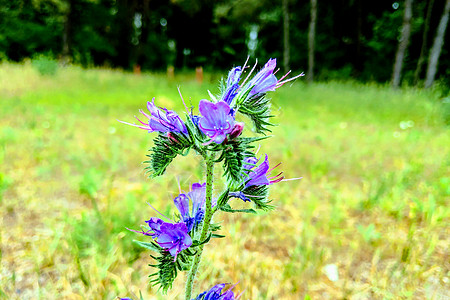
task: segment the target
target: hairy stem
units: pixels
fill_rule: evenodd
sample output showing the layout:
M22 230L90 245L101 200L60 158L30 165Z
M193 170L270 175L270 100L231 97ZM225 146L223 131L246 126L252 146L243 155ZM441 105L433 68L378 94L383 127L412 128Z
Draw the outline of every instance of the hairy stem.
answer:
M205 212L200 239L200 241L204 241L207 237L212 217L214 213L212 206L213 175L214 165L214 155L210 155L212 156L206 159L206 205ZM190 300L191 298L194 280L197 273L203 250L204 245L200 245L197 253L194 258L193 263L186 282L185 295L185 300Z

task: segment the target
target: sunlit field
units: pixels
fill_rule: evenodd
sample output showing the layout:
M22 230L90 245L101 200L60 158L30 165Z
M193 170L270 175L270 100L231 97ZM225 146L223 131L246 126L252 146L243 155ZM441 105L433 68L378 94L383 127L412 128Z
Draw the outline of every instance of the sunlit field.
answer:
M303 177L300 181L287 181L272 186L270 196L277 210L257 215L217 213L214 221L221 222L225 239L217 239L205 248L196 292L222 282L239 283L234 290L244 292L242 299L410 299L448 299L450 280L449 248L450 144L449 127L445 125L445 108L437 92L411 89L392 90L384 86L332 82L307 85L303 78L272 93L276 139L261 142L260 154L268 153L272 164L280 162L286 178ZM146 202L169 216L176 212L171 197L178 194L177 176L183 190L187 190L190 183L202 181L203 167L195 156L178 157L164 176L154 179L146 178L143 162L155 136L143 130L121 124L116 120L133 121L133 116L155 96L157 104L183 113L184 109L177 90L180 85L184 100L196 107L200 99L208 97L207 90L216 93L219 75L206 74L202 84L196 82L193 73L176 74L175 79L169 81L165 74L134 74L102 69L59 68L55 75L41 75L30 65L1 64L0 69L0 299L111 299L142 294L145 299L181 299L184 294L183 274L179 275L171 292L164 296L148 284L152 258L132 241L145 238L126 229L136 229L156 213ZM244 203L234 198L232 206L245 207Z

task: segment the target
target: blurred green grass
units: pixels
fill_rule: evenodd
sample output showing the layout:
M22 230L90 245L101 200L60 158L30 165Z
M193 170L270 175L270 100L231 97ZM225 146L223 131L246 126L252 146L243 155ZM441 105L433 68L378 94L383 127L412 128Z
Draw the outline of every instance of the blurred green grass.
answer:
M450 182L449 130L445 123L445 113L437 92L404 88L396 91L384 86L346 82L334 82L306 85L299 81L272 94L275 126L273 132L274 138L261 142L261 153L268 153L272 163L280 162L287 178L303 176L302 180L281 183L272 187L271 195L278 210L256 216L238 215L217 215L227 238L215 241L206 248L198 289L205 289L215 283L240 281L239 288L245 290L244 299L301 299L307 295L313 299L348 298L352 299L445 298L449 285L448 236ZM142 292L146 299L180 299L183 292L183 276L177 279L173 291L164 297L147 284L151 258L131 241L143 238L125 229L137 227L156 213L145 203L150 203L168 215L173 214L172 195L178 194L177 177L184 189L202 178L203 168L195 156L177 158L164 177L150 180L145 177L142 163L152 140L152 134L118 123L116 119L128 121L154 96L157 104L183 112L183 106L177 91L179 85L186 101L195 107L200 99L207 98L207 90L215 93L219 75L206 73L204 83L198 84L192 74L181 74L169 81L164 74L133 74L103 69L59 68L55 74L43 76L28 63L21 65L3 63L0 67L0 172L1 256L0 297L7 299L65 298L70 299L110 299ZM337 280L329 272L337 267Z

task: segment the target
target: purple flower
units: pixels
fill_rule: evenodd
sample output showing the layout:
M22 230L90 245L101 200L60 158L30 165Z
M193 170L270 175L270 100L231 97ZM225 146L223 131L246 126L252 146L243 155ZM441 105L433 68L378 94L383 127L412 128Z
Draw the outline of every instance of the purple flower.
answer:
M145 221L151 229L153 232L154 233L150 235L154 238L158 237L161 233L161 225L165 223L164 221L158 218L153 217L149 220Z
M243 168L244 168L246 174L250 173L246 170L250 170L255 167L257 163L259 160L255 157L246 157L244 160Z
M190 217L189 210L189 198L184 194L180 194L174 199L174 203L177 208L178 209L183 220L183 221L189 218Z
M158 237L156 242L163 248L169 251L172 256L174 256L174 262L177 256L181 251L186 249L192 245L192 240L188 233L188 229L185 223L178 223L174 224L170 223L163 223L160 227L160 233Z
M253 87L249 94L249 97L259 93L264 93L268 91L273 91L277 88L278 81L273 73L276 66L276 59L270 59L265 65L263 69L262 69L249 81L248 86Z
M202 116L200 119L198 124L201 131L209 137L211 138L211 142L214 142L218 144L222 143L225 139L227 134L233 130L234 122L235 122L234 118L230 113L231 110L229 105L226 102L222 101L215 103L205 100L201 100L199 106L199 110Z
M143 129L152 132L156 131L166 133L174 132L188 134L187 129L184 123L181 119L176 113L165 108L158 108L154 103L154 97L151 102L147 102L147 108L150 113L150 115L141 110L138 111L148 119L148 123L145 123L135 116L135 117L141 124L141 125L120 121L122 123Z
M203 218L205 208L206 196L206 183L201 184L199 183L195 183L191 185L191 190L188 194L188 196L191 200L193 204L192 209L192 215L194 219L196 224L200 223Z
M181 194L174 199L175 205L179 211L183 221L186 225L188 229L188 232L190 232L194 226L198 225L202 220L205 212L206 190L206 183L202 184L198 183L194 183L191 187L191 191L186 194ZM191 213L189 213L190 201L192 201L192 209Z
M170 252L171 255L174 256L174 261L176 260L176 256L183 250L187 248L192 245L192 240L188 233L188 228L184 222L172 224L157 218L152 218L146 222L151 229L147 231L139 231L127 229L134 232L140 233L147 236L151 236L156 242L160 246Z
M234 68L230 71L228 75L226 89L223 95L222 100L223 101L230 105L234 98L238 93L237 91L239 88L239 84L240 77L242 73L242 69L240 66Z
M222 291L226 285L226 284L222 283L215 286L211 288L211 289L200 294L194 299L191 300L233 300L237 299L232 291L232 290L234 286L222 293Z
M252 88L247 97L252 97L253 95L261 93L265 93L269 91L275 91L275 89L280 87L286 83L304 75L304 72L298 75L286 80L282 80L289 75L291 70L278 80L275 75L276 59L270 59L261 70L245 85L244 89L248 90L248 89Z
M268 174L274 169L280 165L280 164L269 170L269 166L268 157L266 153L265 159L259 166L248 169L248 180L244 186L247 187L254 185L268 185L279 182L284 178L281 172L275 176L267 177ZM255 163L255 159L247 158L247 162L256 164L258 160ZM246 168L244 164L244 168Z

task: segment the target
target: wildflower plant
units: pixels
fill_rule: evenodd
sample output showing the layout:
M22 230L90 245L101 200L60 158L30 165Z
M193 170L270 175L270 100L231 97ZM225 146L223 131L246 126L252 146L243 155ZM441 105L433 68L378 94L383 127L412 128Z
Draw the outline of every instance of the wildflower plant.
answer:
M280 79L275 77L276 59L270 59L261 70L253 76L257 63L244 78L245 64L234 68L230 71L226 80L221 81L219 95L209 94L211 99L200 101L197 113L186 108L184 119L176 112L156 106L155 99L147 103L147 112L140 110L142 116L137 123L120 122L157 134L148 157L146 169L151 178L163 175L167 168L178 155L186 156L191 153L201 156L205 165L206 174L204 182L193 183L188 192L182 192L173 199L174 205L178 212L173 221L159 213L162 218L151 217L141 230L130 230L148 237L146 241L136 241L139 245L152 251L151 257L156 261L151 266L157 271L150 275L152 284L159 286L164 294L170 289L179 272L188 272L185 288L185 300L222 299L226 300L237 299L231 289L225 290L225 284L219 284L195 297L192 296L194 282L205 245L224 236L217 233L220 229L219 225L212 222L213 217L217 212L234 213L254 213L258 210L268 211L274 208L268 198L269 186L284 179L283 173L274 170L277 166L270 168L268 155L257 158L255 143L267 138L271 125L270 101L266 95L286 83L304 74L285 80L287 74ZM214 196L214 170L216 165L222 166L224 172L225 190ZM260 135L253 137L243 136L244 124L236 121L237 114L243 114L251 119L253 126L253 131ZM251 203L245 209L234 209L231 205L232 198Z

